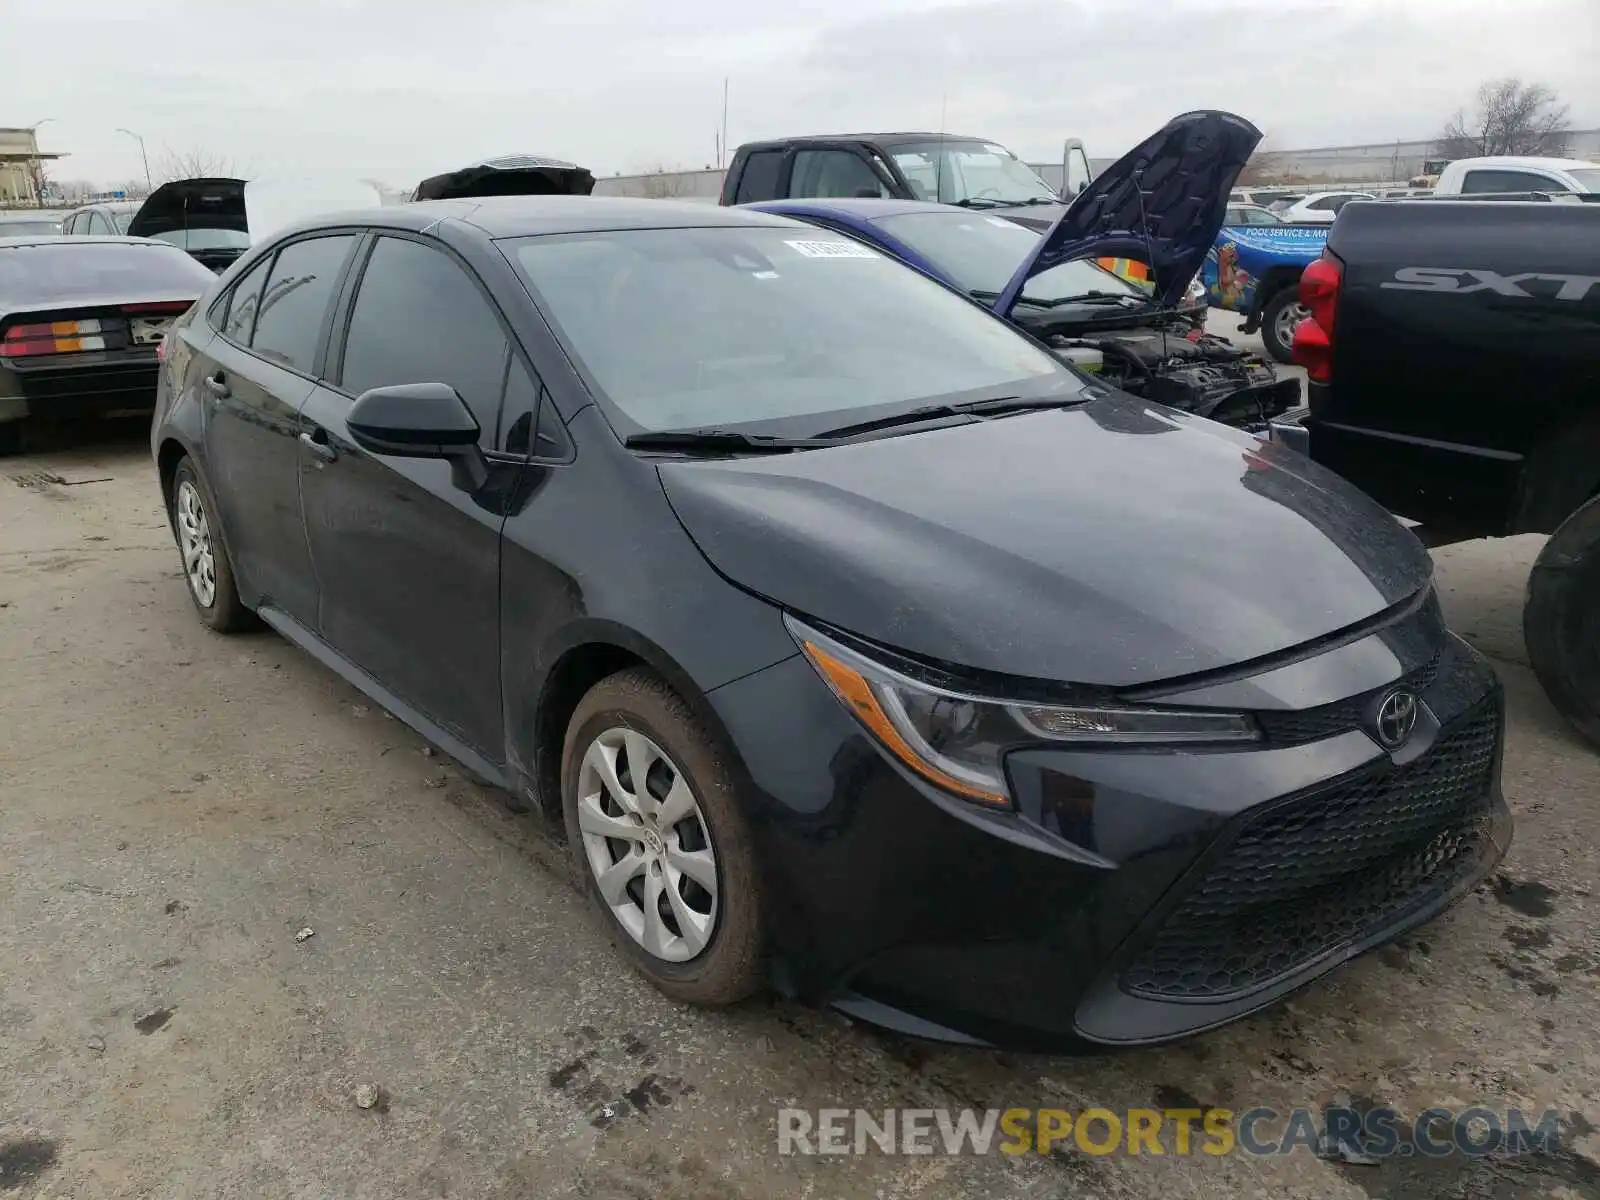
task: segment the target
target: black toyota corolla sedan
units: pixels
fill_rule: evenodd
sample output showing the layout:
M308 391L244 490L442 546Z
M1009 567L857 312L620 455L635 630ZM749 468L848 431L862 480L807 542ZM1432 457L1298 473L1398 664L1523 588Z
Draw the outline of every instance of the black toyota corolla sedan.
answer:
M419 203L329 218L274 236L231 267L170 337L151 445L194 606L221 632L263 620L487 780L531 799L565 827L576 869L624 955L668 995L728 1004L770 981L785 993L919 1036L1042 1048L1155 1042L1236 1019L1442 910L1491 869L1511 837L1499 783L1503 697L1485 660L1444 628L1422 546L1375 504L1290 450L1105 389L969 300L855 241L774 215L650 200L520 197Z

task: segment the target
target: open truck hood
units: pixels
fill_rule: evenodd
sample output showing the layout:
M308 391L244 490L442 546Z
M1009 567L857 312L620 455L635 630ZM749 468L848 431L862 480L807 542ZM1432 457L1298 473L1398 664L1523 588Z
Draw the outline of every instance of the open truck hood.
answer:
M1098 176L1076 196L1016 272L993 306L997 313L1008 315L1029 279L1067 261L1103 257L1130 257L1148 261L1156 284L1156 296L1164 306L1179 304L1225 221L1228 194L1263 133L1242 117L1221 110L1199 110L1176 117Z
M129 236L148 237L190 229L220 229L248 232L245 198L246 183L241 179L218 177L176 180L161 185L149 195L135 214L127 231Z
M587 195L592 193L596 181L591 172L570 162L532 155L510 155L482 161L456 171L430 177L417 185L412 197L414 201L452 199L513 195Z
M140 207L129 226L128 236L153 237L190 229L233 230L247 235L252 244L289 224L320 214L379 206L382 198L374 186L350 179L279 175L249 180L230 178L196 178L172 181L157 188Z

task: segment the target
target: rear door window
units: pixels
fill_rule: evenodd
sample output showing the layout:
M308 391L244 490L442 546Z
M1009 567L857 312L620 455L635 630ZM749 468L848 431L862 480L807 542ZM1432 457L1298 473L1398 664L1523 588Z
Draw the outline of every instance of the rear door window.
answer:
M1505 170L1477 169L1468 171L1462 185L1462 194L1486 194L1537 191L1567 191L1563 185L1544 175L1521 171Z
M364 271L351 313L343 352L340 387L353 396L375 387L422 382L446 383L455 389L476 417L484 446L494 446L509 343L495 310L472 277L446 252L410 239L379 237Z
M780 170L785 151L773 150L754 151L747 156L739 181L735 202L743 203L777 198Z
M270 259L264 259L244 275L231 291L231 297L225 308L225 316L220 327L221 332L231 340L241 345L248 346L254 330L257 308Z
M260 300L251 347L258 355L305 374L313 371L324 324L343 265L356 239L352 234L305 239L288 244L277 254Z
M798 197L838 198L851 197L888 197L888 189L865 159L848 150L804 150L796 155L791 184L791 195Z

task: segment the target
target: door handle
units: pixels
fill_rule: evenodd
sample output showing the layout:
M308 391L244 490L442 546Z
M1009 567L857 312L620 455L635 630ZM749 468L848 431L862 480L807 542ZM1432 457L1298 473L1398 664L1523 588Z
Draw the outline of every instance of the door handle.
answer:
M323 462L334 462L338 456L338 451L327 439L326 432L319 429L316 433L308 432L302 432L299 436L299 441L314 455Z
M223 372L219 371L214 374L205 378L204 383L207 391L217 398L227 398L232 394Z

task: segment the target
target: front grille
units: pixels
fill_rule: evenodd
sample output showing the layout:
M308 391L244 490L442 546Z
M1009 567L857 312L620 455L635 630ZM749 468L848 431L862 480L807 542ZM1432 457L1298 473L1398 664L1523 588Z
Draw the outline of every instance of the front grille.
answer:
M1122 976L1123 987L1132 992L1159 998L1213 999L1258 990L1340 945L1368 937L1451 888L1476 867L1490 825L1494 761L1500 715L1499 696L1493 696L1453 724L1426 755L1412 763L1351 779L1331 790L1278 806L1246 824Z
M1419 695L1425 692L1433 683L1439 668L1438 657L1384 688L1321 706L1294 711L1258 711L1256 716L1267 742L1279 745L1295 745L1319 740L1361 727L1368 705L1379 695L1395 687L1403 687Z

